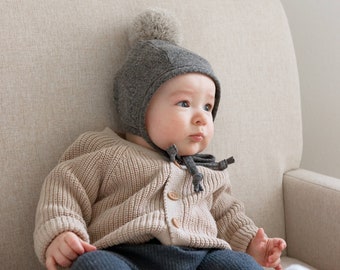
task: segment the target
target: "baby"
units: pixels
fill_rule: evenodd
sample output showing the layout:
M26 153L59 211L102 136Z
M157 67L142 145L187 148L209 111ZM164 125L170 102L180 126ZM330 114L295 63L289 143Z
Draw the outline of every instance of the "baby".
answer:
M114 98L124 135L119 135L108 128L101 132L88 132L82 135L66 150L59 163L45 180L37 210L34 238L36 252L40 260L49 269L55 269L59 266L75 269L163 269L168 270L203 269L263 269L260 265L281 270L280 257L286 246L284 239L267 237L263 229L258 229L251 219L245 215L243 204L230 194L231 186L226 168L233 161L232 157L217 163L212 155L200 154L209 145L214 133L214 119L217 113L221 92L220 84L209 63L198 55L177 45L176 22L166 12L151 10L140 15L134 23L134 31L130 36L133 44L126 61L115 77L114 88Z

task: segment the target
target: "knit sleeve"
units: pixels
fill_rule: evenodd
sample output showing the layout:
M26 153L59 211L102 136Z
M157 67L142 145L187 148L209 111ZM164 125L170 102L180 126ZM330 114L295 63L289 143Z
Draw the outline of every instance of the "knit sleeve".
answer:
M255 235L258 229L252 220L246 215L243 203L231 196L229 190L225 190L216 198L212 213L215 218L219 233L219 237L227 241L231 246L233 250L245 252L250 242Z
M101 161L100 152L95 152L78 158L61 163L47 176L42 188L36 214L36 222L34 234L34 241L35 251L40 261L44 263L46 249L56 236L66 231L72 231L85 241L89 242L89 237L87 231L87 225L91 219L92 204L95 202L100 185L101 178Z

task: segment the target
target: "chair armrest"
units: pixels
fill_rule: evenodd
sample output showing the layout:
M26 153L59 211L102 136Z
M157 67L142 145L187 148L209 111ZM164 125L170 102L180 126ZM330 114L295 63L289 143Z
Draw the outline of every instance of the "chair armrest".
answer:
M340 262L339 258L340 250L340 179L333 178L302 169L287 172L284 176L283 183L286 230L288 256L293 257L310 264L319 269L324 269L331 270L340 269Z

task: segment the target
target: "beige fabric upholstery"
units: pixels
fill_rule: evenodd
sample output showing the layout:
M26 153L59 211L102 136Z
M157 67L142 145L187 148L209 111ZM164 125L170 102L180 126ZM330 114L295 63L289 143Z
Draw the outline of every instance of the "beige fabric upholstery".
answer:
M286 173L284 177L284 198L285 204L287 240L290 244L289 252L291 256L296 257L309 262L316 267L320 269L340 269L339 251L339 247L340 231L340 180L304 170L300 169Z
M66 148L80 133L89 130L100 130L107 126L117 129L112 102L112 90L113 76L125 57L127 50L126 24L138 13L148 7L161 7L171 10L181 22L184 39L183 46L200 54L210 61L222 83L222 100L216 122L216 136L209 150L220 158L233 155L237 162L229 168L235 194L245 202L249 216L271 236L285 237L285 225L282 182L284 172L299 167L302 148L301 120L298 76L294 52L286 17L278 0L214 0L210 1L154 0L130 1L104 0L100 1L78 0L73 1L14 0L0 2L0 173L0 212L0 244L1 266L5 269L41 269L33 250L32 238L35 209L43 180ZM295 237L295 215L290 219L287 211L288 228L288 252L310 263L318 263L319 269L338 269L335 258L328 259L317 244L318 235L308 235L300 240L316 237L313 241L301 244ZM297 204L305 202L298 199L305 183L298 183L299 189L290 194ZM314 252L301 253L295 249L306 246ZM334 239L330 242L339 255L340 248ZM319 224L328 223L315 217ZM332 224L328 228L340 229ZM287 265L295 261L287 259ZM305 234L315 232L307 229Z

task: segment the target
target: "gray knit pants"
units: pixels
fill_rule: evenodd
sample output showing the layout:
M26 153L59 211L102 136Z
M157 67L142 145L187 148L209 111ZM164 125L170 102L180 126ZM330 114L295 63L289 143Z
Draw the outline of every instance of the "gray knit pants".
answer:
M258 265L252 257L245 253L228 250L204 249L196 249L171 246L166 246L155 243L148 243L141 245L118 245L105 250L99 250L86 253L79 257L73 264L71 270L151 270L228 270L262 270L263 268Z

